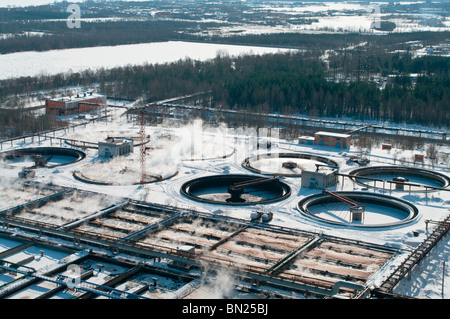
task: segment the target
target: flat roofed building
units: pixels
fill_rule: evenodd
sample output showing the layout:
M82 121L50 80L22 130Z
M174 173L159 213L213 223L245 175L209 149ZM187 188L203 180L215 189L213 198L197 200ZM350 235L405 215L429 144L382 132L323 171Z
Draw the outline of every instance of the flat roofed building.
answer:
M319 131L321 132L316 132L314 138L314 144L317 145L326 146L330 146L340 148L347 148L350 146L351 140L351 135L349 134L345 134L329 132L325 132Z
M99 156L109 158L117 156L125 155L133 152L133 141L134 140L120 137L109 137L104 141L98 143L98 152Z
M314 171L302 170L301 186L303 187L317 189L325 189L333 186L338 183L338 179L337 170Z
M45 103L46 107L46 114L51 114L61 116L83 113L93 111L99 109L102 105L106 104L106 95L97 93L89 92L85 92L75 96L56 98L58 99L47 99Z

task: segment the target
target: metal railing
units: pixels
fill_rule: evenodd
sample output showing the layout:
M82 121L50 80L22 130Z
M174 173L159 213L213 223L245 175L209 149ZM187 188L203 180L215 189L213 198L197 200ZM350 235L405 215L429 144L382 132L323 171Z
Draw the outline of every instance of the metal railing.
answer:
M392 292L395 287L404 276L411 271L413 267L421 261L428 253L439 241L443 237L446 235L450 227L450 215L442 222L437 223L437 226L423 242L414 250L409 254L406 258L385 280L381 285L379 289L383 292Z

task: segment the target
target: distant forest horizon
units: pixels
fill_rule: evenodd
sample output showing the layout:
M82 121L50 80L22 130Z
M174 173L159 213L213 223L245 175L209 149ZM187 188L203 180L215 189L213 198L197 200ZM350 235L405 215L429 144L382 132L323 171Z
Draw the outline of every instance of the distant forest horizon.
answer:
M210 61L202 62L187 59L165 65L138 65L58 75L20 78L0 82L0 100L5 101L12 96L17 96L41 90L50 90L73 86L86 86L98 84L101 92L113 97L133 100L142 99L147 103L198 92L211 91L213 107L242 110L250 112L272 112L282 114L301 114L313 117L342 118L399 123L416 124L439 128L448 128L450 124L450 59L445 57L427 56L412 59L409 55L357 51L352 53L342 53L331 58L328 67L315 53L281 53L266 55L233 57L221 55ZM7 136L5 128L20 122L23 126L21 134L27 131L23 112L1 109L0 114L0 125ZM392 75L382 90L372 78L372 74ZM62 123L44 117L39 120L40 127ZM340 81L335 78L337 72L349 80ZM29 113L28 121L37 122L31 118ZM414 79L408 74L418 74ZM8 133L14 135L20 132Z
M21 108L19 97L43 90L60 90L70 86L83 86L98 85L101 92L109 96L132 100L141 99L148 103L173 97L207 91L212 93L214 107L244 110L251 112L271 112L332 118L339 118L425 125L436 128L448 128L450 124L450 58L445 56L432 56L414 57L412 52L417 42L423 47L450 43L450 31L394 33L382 34L350 32L328 33L281 33L222 36L214 35L203 36L195 33L224 25L217 21L200 24L194 20L167 20L161 19L104 21L100 23L83 23L82 29L69 29L63 20L55 21L51 19L67 18L67 11L48 7L44 8L37 7L27 10L0 8L0 33L8 35L0 39L0 54L32 50L37 51L154 42L176 40L299 48L299 53L233 57L221 55L210 61L201 62L188 59L164 65L139 65L50 76L28 77L0 81L0 135L13 136L65 124L46 115L36 115L31 112L16 112L14 108ZM42 36L27 36L26 31L42 31ZM110 8L106 7L102 12L106 17ZM28 18L26 23L20 20ZM93 17L100 17L94 12Z

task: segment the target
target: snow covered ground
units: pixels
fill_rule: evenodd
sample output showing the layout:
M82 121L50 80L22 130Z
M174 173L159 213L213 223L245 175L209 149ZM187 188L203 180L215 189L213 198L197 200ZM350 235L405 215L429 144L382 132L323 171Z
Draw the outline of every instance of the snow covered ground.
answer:
M230 56L235 56L249 54L266 54L289 51L291 49L283 49L255 46L215 44L175 41L162 42L96 47L55 50L41 52L29 51L0 55L0 80L25 76L53 75L58 73L79 72L86 70L96 70L102 68L106 69L128 65L161 64L175 62L187 58L203 61L215 58L219 54L226 54Z
M160 137L175 136L172 144L165 144L167 148L161 153L167 158L163 163L179 170L177 175L162 181L148 184L143 187L136 185L105 186L85 183L74 178L73 172L93 163L99 163L99 158L96 149L86 149L86 160L53 169L42 168L36 169L36 181L92 191L116 197L130 197L134 199L186 208L248 220L253 210L274 211L274 217L270 224L308 231L319 232L334 236L358 240L400 249L405 256L422 242L434 226L430 223L427 233L425 221L429 219L437 221L443 220L450 212L450 193L446 191L424 193L392 192L386 191L385 194L406 200L416 206L419 210L418 216L410 222L393 227L357 228L350 225L334 225L305 215L296 207L299 200L309 195L319 193L317 189L301 188L299 177L287 177L282 180L291 186L292 192L288 199L271 204L248 207L233 207L224 205L200 204L185 197L180 193L181 185L189 180L203 176L222 174L253 174L241 165L244 159L262 152L257 149L255 136L249 131L245 134L235 132L225 127L211 129L200 135L194 128L199 128L200 122L182 127L159 126L155 127L147 126L146 131L151 137L148 145L157 144ZM449 271L442 269L444 260L448 264L450 244L448 234L414 270L410 277L403 279L394 292L424 299L450 297ZM361 150L355 147L345 150L328 147L298 144L294 141L277 139L272 141L271 153L282 152L295 152L320 155L337 161L341 167L340 171L345 173L357 168L356 164L346 164L346 160L352 155L359 155ZM122 114L125 110L116 108L111 113L115 117L113 121L92 123L67 132L59 131L56 137L71 138L75 135L81 139L93 138L92 132L114 131L135 133L137 128L135 123L129 122ZM398 149L387 151L378 146L371 149L370 155L371 165L394 165L392 154L409 159L414 151ZM401 262L403 258L397 258L387 264L382 271L368 280L371 285L379 285L387 274ZM201 153L207 160L186 160L203 142L207 145L212 141L217 144L216 148L203 148L211 154ZM339 184L331 190L362 191L365 187L339 177ZM3 164L0 169L2 181L7 177L16 178L19 168ZM36 146L37 142L18 140L11 146L6 142L3 147L4 151L14 148ZM236 150L231 156L216 158L218 149L225 145L228 152L230 145ZM434 170L449 175L448 165L444 164L435 166ZM160 163L161 159L156 156L152 158L152 151L148 151L147 163ZM50 146L50 140L41 140L40 146ZM448 146L439 150L448 153ZM368 189L369 192L379 193L382 191ZM440 292L444 281L444 295ZM102 174L101 165L97 174ZM378 218L383 218L384 214L379 214ZM63 143L61 147L70 147ZM136 147L135 154L140 153Z

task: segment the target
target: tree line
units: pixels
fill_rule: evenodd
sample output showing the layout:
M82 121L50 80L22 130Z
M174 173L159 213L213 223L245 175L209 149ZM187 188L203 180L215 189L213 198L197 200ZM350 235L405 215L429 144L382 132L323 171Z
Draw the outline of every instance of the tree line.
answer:
M17 137L20 136L37 133L48 130L65 127L68 125L68 121L61 120L53 116L48 116L44 114L38 115L31 111L22 110L20 111L13 109L0 109L0 139Z
M203 31L226 26L226 22L198 22L194 20L182 19L161 20L143 16L132 20L125 13L113 12L103 9L96 13L83 13L84 18L100 18L100 21L93 20L89 22L83 20L81 28L68 28L66 22L69 13L60 10L65 6L53 6L24 10L0 8L0 33L10 35L0 39L0 52L3 54L22 51L40 51L60 49L114 45L166 41L173 39L230 43L244 43L250 45L284 46L315 50L342 49L364 42L391 50L403 48L407 49L411 41L420 41L426 45L439 42L444 42L449 39L450 32L427 32L391 33L381 36L375 34L359 33L341 33L305 34L297 33L253 34L228 36L199 34ZM33 30L44 31L44 36L27 36L22 33ZM118 17L117 21L106 20L102 21L101 17Z
M186 21L147 20L143 21L120 21L82 22L81 28L68 28L65 19L61 21L33 21L27 22L25 30L23 23L19 21L0 24L0 33L11 34L11 35L0 40L0 53L4 54L9 53L25 51L42 51L59 49L132 44L174 40L195 39L178 31L183 30L195 29L199 26L196 22ZM22 32L31 30L38 31L43 31L42 36L28 36Z
M330 68L313 52L299 53L290 52L268 55L254 55L235 57L219 54L213 60L202 62L187 59L168 64L130 66L50 76L28 77L0 82L0 101L6 101L7 97L40 90L49 90L70 86L86 86L99 83L100 91L108 96L133 100L143 98L146 103L203 91L211 91L213 106L219 108L242 109L252 112L276 112L282 114L298 114L316 117L349 118L424 125L440 127L448 127L450 123L450 58L431 56L412 59L409 55L387 54L376 61L376 71L396 75L388 80L381 89L380 84L365 77L343 81L336 81L330 78ZM342 52L334 62L342 64L345 57ZM408 73L418 73L418 78L411 78ZM354 67L351 73L356 73L359 67Z
M290 57L279 59L275 57L269 57L264 61L254 63L248 72L237 72L236 76L228 81L225 86L224 104L232 107L284 113L306 114L311 116L340 118L345 117L368 120L390 121L400 123L412 123L436 126L448 126L450 122L449 114L450 108L450 79L449 75L450 59L438 57L427 57L416 59L402 58L402 75L388 80L384 87L381 91L378 83L370 81L343 81L339 82L331 81L326 78L327 70L318 60L307 61ZM420 75L416 79L411 79L408 73L416 73ZM391 62L389 69L392 73L400 71L393 69ZM391 59L396 60L399 56L393 55Z

